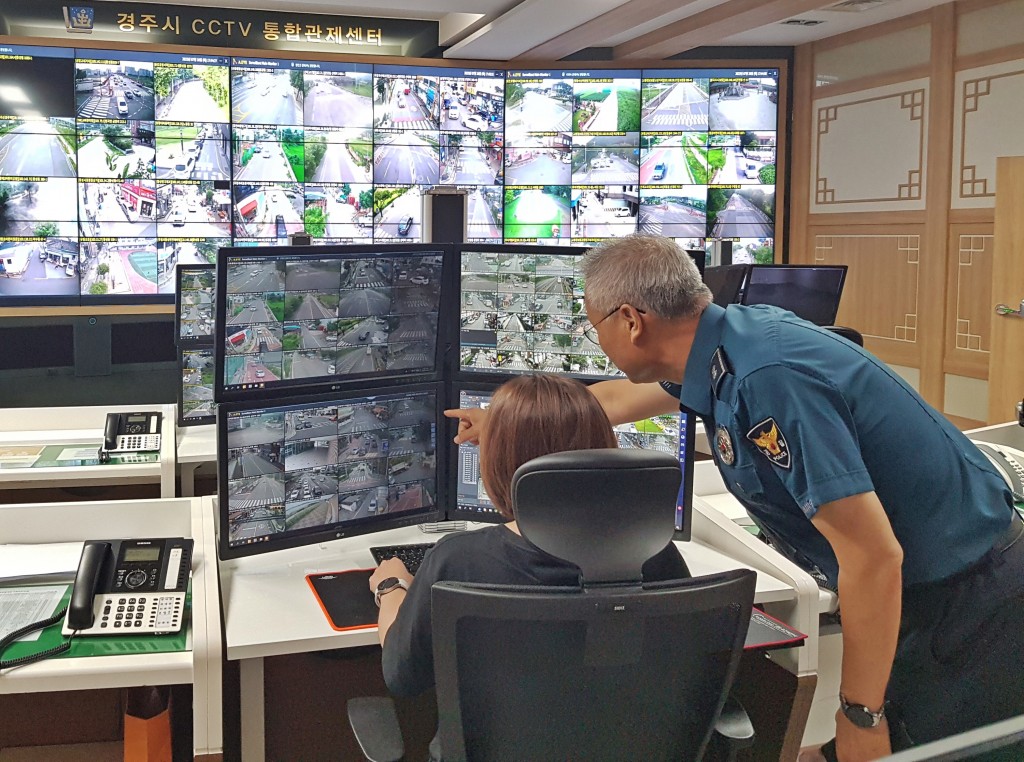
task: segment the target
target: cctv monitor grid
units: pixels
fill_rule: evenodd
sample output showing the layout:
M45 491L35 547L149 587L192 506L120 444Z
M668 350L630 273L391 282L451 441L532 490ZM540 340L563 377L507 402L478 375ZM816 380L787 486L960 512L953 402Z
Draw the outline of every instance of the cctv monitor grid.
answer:
M185 426L207 424L215 422L216 406L214 399L214 353L211 347L200 347L180 348L179 365L182 375L178 404L179 416L178 425Z
M587 319L583 304L583 277L578 269L583 249L564 251L533 246L517 247L506 244L499 250L474 250L473 244L465 244L461 249L460 330L459 364L462 371L493 373L543 372L587 376L620 376L620 372L591 338L584 333Z
M322 259L313 255L270 257L230 256L225 263L225 319L223 336L224 386L231 394L245 394L246 390L294 387L311 382L435 372L443 261L439 250L391 255L369 252Z
M481 242L589 243L639 230L702 246L707 238L773 239L777 71L689 70L505 72L304 61L253 61L213 56L9 46L0 77L15 83L0 100L0 137L10 149L0 156L0 192L6 213L0 217L0 246L6 278L0 278L0 298L74 304L84 298L123 302L166 299L173 291L176 264L212 262L219 248L232 245L276 245L302 230L323 244L421 240L421 192L435 184L468 189L468 238Z
M438 397L436 391L410 390L400 392L383 390L378 394L366 394L352 398L291 404L225 412L221 431L227 454L221 461L222 498L228 531L222 540L229 552L254 544L300 543L310 535L337 532L337 536L408 516L418 517L438 507L437 425Z

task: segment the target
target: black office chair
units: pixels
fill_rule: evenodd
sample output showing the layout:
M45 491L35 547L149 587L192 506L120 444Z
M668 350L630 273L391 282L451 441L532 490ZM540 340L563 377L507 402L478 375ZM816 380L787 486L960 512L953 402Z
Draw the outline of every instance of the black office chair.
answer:
M680 481L679 463L669 454L638 450L592 450L549 454L523 465L514 476L511 494L521 534L543 551L576 564L582 570L580 587L517 587L441 582L432 587L432 621L441 754L445 761L521 759L540 760L702 759L710 744L718 758L729 758L753 741L753 729L738 704L722 713L743 645L754 594L755 574L747 569L670 582L641 584L642 563L662 550L673 536L675 502ZM404 752L390 699L353 699L348 704L350 723L368 760L400 760Z
M860 332L855 329L844 326L829 325L824 328L852 342L861 347L865 346L863 338Z

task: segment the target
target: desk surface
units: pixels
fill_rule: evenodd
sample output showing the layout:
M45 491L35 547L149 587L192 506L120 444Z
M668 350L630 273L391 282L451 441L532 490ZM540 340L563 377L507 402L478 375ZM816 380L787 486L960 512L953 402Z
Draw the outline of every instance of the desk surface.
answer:
M344 632L332 631L305 579L306 574L374 567L374 562L369 552L369 546L434 541L441 535L422 533L416 526L333 541L328 543L220 562L221 588L225 625L227 659L234 660L378 644L376 628ZM743 565L710 548L695 542L677 543L693 574L700 575L736 568ZM755 599L758 603L791 599L795 593L789 585L758 570Z
M212 462L216 461L217 453L216 425L211 424L197 426L177 427L177 463L193 463Z

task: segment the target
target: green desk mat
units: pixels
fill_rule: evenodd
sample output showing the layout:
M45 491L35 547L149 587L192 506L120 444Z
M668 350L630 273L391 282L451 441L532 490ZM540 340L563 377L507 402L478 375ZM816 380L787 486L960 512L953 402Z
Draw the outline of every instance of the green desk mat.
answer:
M37 458L31 464L21 463L0 463L0 469L7 470L21 470L31 468L49 468L94 466L107 465L99 463L98 456L89 458L62 460L56 459L65 449L74 448L90 448L95 451L98 447L97 442L73 443L54 444L45 446ZM159 458L159 452L145 451L110 455L109 464L133 464L157 462Z
M94 656L107 656L177 652L185 651L191 601L190 591L186 598L185 621L181 630L175 634L157 635L143 635L79 636L73 639L70 650L53 658L72 658ZM4 653L4 660L13 659L34 654L60 645L65 639L61 633L63 618L59 622L46 628L35 641L12 643ZM66 607L70 602L72 586L68 585L63 597L54 613Z

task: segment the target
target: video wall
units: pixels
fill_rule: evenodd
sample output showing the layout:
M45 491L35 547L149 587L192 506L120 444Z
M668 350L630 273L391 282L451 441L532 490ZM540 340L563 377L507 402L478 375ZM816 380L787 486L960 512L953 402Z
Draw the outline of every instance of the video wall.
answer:
M221 246L286 244L288 233L306 231L320 244L422 241L421 196L433 186L455 186L467 189L469 241L583 245L637 231L676 237L687 248L703 248L710 239L731 239L743 247L772 249L774 239L778 69L686 69L509 71L0 45L0 305L173 301L176 264L213 262Z

